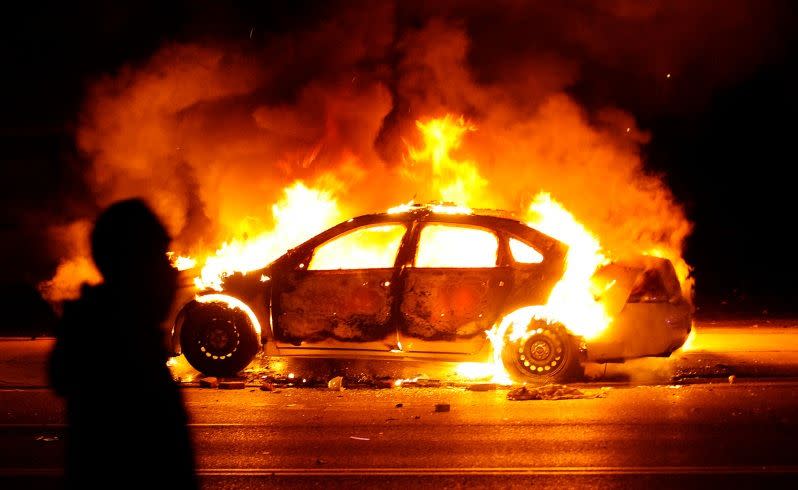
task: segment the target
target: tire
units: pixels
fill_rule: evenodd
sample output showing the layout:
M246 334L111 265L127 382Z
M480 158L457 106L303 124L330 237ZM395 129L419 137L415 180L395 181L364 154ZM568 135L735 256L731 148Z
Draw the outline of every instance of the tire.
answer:
M581 378L583 374L579 360L577 344L561 323L550 323L540 320L532 320L527 329L528 334L514 342L507 341L502 353L503 364L512 377L518 381L540 384L571 381Z
M192 367L209 376L235 376L251 362L260 348L257 334L250 320L243 311L229 307L222 303L209 302L211 303L196 303L186 310L180 334L181 350Z

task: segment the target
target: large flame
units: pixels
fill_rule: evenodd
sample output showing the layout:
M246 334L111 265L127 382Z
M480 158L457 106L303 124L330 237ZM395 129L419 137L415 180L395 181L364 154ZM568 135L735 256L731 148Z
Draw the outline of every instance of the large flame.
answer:
M566 261L566 269L560 281L555 285L545 306L545 317L563 323L572 333L588 338L596 338L609 324L611 319L607 315L603 304L594 299L591 279L598 267L608 262L597 238L570 213L547 193L543 192L535 197L529 206L527 217L530 226L568 245L569 249Z
M530 226L566 244L568 248L565 271L544 305L522 307L500 319L486 334L493 347L493 360L487 363L460 363L458 373L469 378L491 378L496 382L509 382L510 378L500 359L505 342L518 340L528 333L527 328L534 319L562 323L574 334L590 339L599 336L612 321L603 305L595 299L591 278L599 267L608 262L607 253L603 251L599 239L559 202L546 192L540 192L531 199L523 215ZM254 236L231 240L203 259L202 269L195 281L197 288L222 291L224 277L236 272L245 273L262 268L289 249L340 221L343 215L332 190L309 187L298 181L284 189L282 198L271 207L275 226ZM477 129L460 117L446 116L416 122L424 145L419 148L410 147L408 164L403 173L404 178L413 179L428 172L441 203L426 206L432 213L453 214L471 214L471 206L483 204L488 181L481 175L475 162L456 160L451 153L460 147L464 135ZM419 259L427 266L440 266L452 258L451 250L461 250L458 263L482 268L486 250L495 252L497 243L486 239L475 230L458 230L475 234L469 241L473 247L463 248L463 233L450 234L449 230L430 227L429 242L435 245L426 253L419 252ZM320 267L334 267L334 263L346 263L350 267L358 266L358 260L381 262L384 258L375 247L396 241L396 231L386 228L362 235L366 238L346 240L328 250ZM680 257L659 249L646 252L652 255L667 256L677 264L684 264L679 271L683 281L689 271ZM412 211L417 206L411 201L388 209L389 214ZM175 267L193 266L195 258L175 255Z
M206 257L202 269L195 282L198 289L210 289L221 291L224 278L236 272L245 273L262 268L290 249L340 221L341 215L337 202L329 191L310 188L298 181L284 189L282 199L272 206L274 227L253 237L246 237L226 242L214 253Z
M460 161L453 158L451 153L459 148L465 134L476 130L475 126L467 122L462 116L458 118L448 114L440 118L436 118L425 121L419 120L416 125L422 136L423 144L421 148L409 147L409 156L413 164L429 163L432 182L442 201L464 205L473 204L474 200L480 198L488 183L480 174L476 163L468 160ZM418 165L412 165L406 170L414 176ZM420 178L427 178L423 171Z

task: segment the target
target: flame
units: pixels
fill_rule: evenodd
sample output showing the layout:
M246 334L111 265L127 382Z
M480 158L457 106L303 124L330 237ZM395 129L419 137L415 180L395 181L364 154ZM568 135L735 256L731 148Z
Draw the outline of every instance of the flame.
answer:
M255 237L235 240L225 243L213 254L206 258L200 274L194 281L199 290L210 289L221 291L224 278L236 272L244 273L263 268L291 248L301 243L340 221L341 214L336 200L329 191L310 188L299 180L283 190L283 199L271 207L275 225L272 229L261 233Z
M531 201L524 216L530 226L566 244L568 248L564 274L555 286L545 304L522 307L503 317L485 333L493 348L493 361L486 363L459 363L457 373L468 379L488 378L497 383L512 382L500 357L505 344L523 338L533 320L562 323L573 334L589 339L600 337L612 320L596 297L591 278L599 267L609 262L608 254L602 249L599 239L559 202L546 192L539 192ZM274 223L272 228L255 236L226 242L215 252L205 257L202 269L195 281L197 288L221 291L225 277L237 272L245 273L262 268L290 249L340 221L342 216L338 202L330 190L309 187L299 180L284 189L282 197L272 208ZM408 147L409 160L402 176L408 178L430 178L439 200L436 204L418 205L413 200L388 209L387 214L397 214L422 209L441 214L473 214L470 204L486 202L487 180L481 176L475 161L455 159L451 154L460 148L464 136L477 128L463 119L448 114L443 117L416 121L423 143L421 147ZM422 242L432 244L428 249L420 245L416 262L428 267L444 266L456 258L457 266L490 267L496 263L485 263L485 257L495 257L498 244L494 236L475 228L452 228L427 225L422 232ZM308 266L315 269L371 267L390 262L396 251L387 244L397 244L406 230L404 225L371 226L369 233L351 233L318 254ZM677 253L658 248L645 253L671 259L684 285L689 275L690 269ZM198 263L195 258L174 255L173 262L177 268L192 268ZM225 295L209 295L202 298L217 298ZM268 281L270 277L263 275L260 281Z
M479 197L483 194L488 182L481 176L476 163L469 160L459 161L452 158L451 153L459 148L465 134L476 130L475 126L467 122L462 116L458 118L448 114L443 117L422 121L416 121L416 125L422 135L423 146L419 148L409 147L409 156L413 163L429 163L433 187L440 195L442 201L464 205Z
M603 304L595 300L592 290L591 278L599 267L609 261L604 253L597 237L576 220L573 215L547 193L541 192L533 200L528 209L527 219L530 226L568 245L569 249L566 261L566 269L561 279L554 287L545 306L546 318L554 319L565 325L571 332L589 339L598 337L609 324L611 319L607 314Z
M173 252L166 252L173 267L179 271L183 271L193 269L197 264L197 260L190 257L178 255Z
M678 251L662 247L657 247L644 251L643 254L655 257L667 259L673 264L676 273L681 285L683 295L687 298L692 298L693 292L693 281L691 275L692 269Z

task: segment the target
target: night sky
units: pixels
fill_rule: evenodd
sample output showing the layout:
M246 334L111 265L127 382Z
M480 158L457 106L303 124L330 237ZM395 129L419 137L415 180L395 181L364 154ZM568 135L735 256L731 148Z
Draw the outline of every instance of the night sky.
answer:
M547 46L553 53L567 53L579 62L579 74L565 90L589 109L612 105L631 114L652 139L642 148L649 171L661 174L695 226L687 242L686 257L695 270L698 314L734 313L781 315L798 314L798 262L795 237L796 193L794 175L797 102L796 87L796 13L789 2L694 2L713 5L720 18L740 4L761 5L762 15L751 17L751 31L714 33L716 46L702 56L707 41L697 35L695 44L672 45L669 49L695 52L670 78L641 64L632 51L625 57L582 55L579 47L531 22L528 37L504 33L488 14L465 17L463 23L474 38L469 58L477 78L490 75L492 42L523 50L526 42ZM102 76L149 58L163 43L221 39L257 43L262 37L310 25L330 15L337 7L326 2L241 2L225 7L222 2L137 2L128 5L115 2L27 3L20 12L7 7L2 16L2 111L0 117L0 139L2 147L2 287L8 299L30 295L31 286L52 275L59 255L48 241L47 227L96 213L97 205L82 176L86 161L73 140L88 85ZM430 11L416 12L411 1L396 12L397 24L421 24ZM589 2L574 2L567 8L590 11ZM633 35L645 37L649 26Z

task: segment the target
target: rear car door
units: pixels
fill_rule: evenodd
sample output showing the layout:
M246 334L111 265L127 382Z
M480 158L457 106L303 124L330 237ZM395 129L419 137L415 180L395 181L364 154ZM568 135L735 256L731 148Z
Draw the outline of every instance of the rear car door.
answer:
M415 253L409 266L404 267L401 277L402 298L399 307L399 336L404 352L474 353L483 348L487 341L485 333L496 321L509 288L510 268L500 265L500 243L498 235L492 229L468 224L439 222L420 222Z
M394 278L396 257L407 231L405 223L380 223L355 228L332 238L314 248L309 263L298 263L277 280L273 297L275 317L273 318L275 335L278 342L311 347L320 345L329 340L351 343L346 349L374 348L364 343L379 341L395 344L396 331L391 320L393 301L391 284Z

